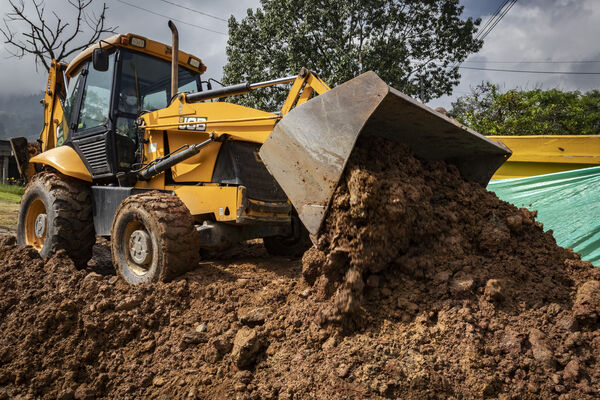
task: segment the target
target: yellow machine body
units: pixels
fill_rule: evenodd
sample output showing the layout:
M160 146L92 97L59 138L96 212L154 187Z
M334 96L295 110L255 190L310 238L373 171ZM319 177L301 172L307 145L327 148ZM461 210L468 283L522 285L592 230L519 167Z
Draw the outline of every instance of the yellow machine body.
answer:
M218 138L224 134L230 140L261 144L268 138L278 120L295 106L304 103L313 95L329 90L328 86L316 76L308 73L294 80L288 99L280 113L272 113L221 101L187 102L185 93L179 94L168 106L142 115L144 134L142 163L152 163L166 156L175 149L200 143L211 137L218 139L200 150L198 154L171 167L169 181L163 172L147 180L139 180L134 184L133 189L152 189L174 192L198 220L206 218L220 222L237 223L277 223L290 221L291 210L290 201L269 203L247 197L247 187L212 183L211 180L222 143ZM70 130L65 121L63 110L68 83L92 57L95 49L100 48L108 50L114 47L124 48L167 61L171 61L172 47L134 34L116 35L86 49L74 58L68 65L53 61L49 74L44 101L44 127L39 139L41 154L30 154L26 178L31 177L35 172L31 165L37 164L52 167L65 175L96 184L88 167L79 154L71 147L62 145L69 139ZM206 69L200 59L179 50L179 66L201 75ZM190 118L203 118L206 129L202 131L190 130L189 126L196 125L182 122ZM257 151L255 160L260 161Z
M92 177L82 160L73 148L66 146L60 146L45 151L31 158L29 162L33 164L42 164L53 168L65 175L73 177L88 182L92 182Z
M499 179L518 178L553 173L570 170L592 167L600 165L600 135L539 135L537 136L488 136L489 139L503 143L511 149L513 154L497 171L491 179Z
M185 94L181 94L166 108L142 115L145 139L144 150L145 162L152 162L166 156L165 144L172 150L184 146L198 144L211 137L218 138L225 135L230 140L263 144L272 132L276 123L295 106L305 103L313 93L320 94L330 89L324 82L314 75L307 72L305 76L298 76L295 80L280 113L271 113L226 102L209 102L187 103ZM165 184L165 174L159 174L147 181L138 181L134 187L141 189L171 190L179 196L193 215L203 216L209 214L218 222L254 223L258 222L273 223L289 221L291 208L287 200L285 205L260 201L247 197L245 187L236 187L207 183L201 186L186 186L191 182L210 182L222 143L215 141L200 150L198 154L171 167L171 175L175 185ZM204 131L198 132L188 130L189 126L197 125L197 122L182 122L189 118L203 118ZM262 163L258 152L255 152L256 160Z

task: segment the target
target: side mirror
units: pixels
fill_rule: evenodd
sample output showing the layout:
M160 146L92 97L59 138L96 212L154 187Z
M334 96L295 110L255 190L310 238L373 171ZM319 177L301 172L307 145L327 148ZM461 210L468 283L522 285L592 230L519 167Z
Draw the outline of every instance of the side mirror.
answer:
M93 49L93 66L95 70L103 72L108 70L109 64L109 58L108 53L104 50L100 48Z

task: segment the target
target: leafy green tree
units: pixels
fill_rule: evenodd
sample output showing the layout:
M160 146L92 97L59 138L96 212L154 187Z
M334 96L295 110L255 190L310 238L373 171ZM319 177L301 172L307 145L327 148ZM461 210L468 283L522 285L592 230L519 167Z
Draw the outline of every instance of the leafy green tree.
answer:
M347 1L328 0L261 0L262 8L248 10L246 17L239 21L232 16L229 21L228 62L224 68L224 82L231 84L246 81L261 81L298 73L303 65L320 76L332 87L367 71L374 70L387 83L410 95L419 97L424 101L450 93L460 78L457 65L470 54L479 50L483 42L473 37L481 20L461 17L463 9L458 0L354 0ZM276 109L285 100L286 90L282 89L259 90L234 101L254 107Z
M600 92L596 90L583 93L576 91L561 91L557 89L545 90L538 89L526 91L517 89L509 90L502 94L496 85L486 82L471 89L471 94L459 98L453 103L448 115L479 132L488 135L555 135L596 134L600 133Z

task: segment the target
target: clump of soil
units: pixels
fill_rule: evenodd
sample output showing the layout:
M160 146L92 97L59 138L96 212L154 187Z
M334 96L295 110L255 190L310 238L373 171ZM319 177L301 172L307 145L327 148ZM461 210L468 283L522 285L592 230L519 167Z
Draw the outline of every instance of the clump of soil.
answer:
M452 165L416 160L406 148L373 142L360 144L341 183L317 246L300 261L269 257L259 243L246 244L205 262L174 282L131 287L113 274L107 240L99 240L86 270L78 270L64 252L43 261L33 249L16 245L13 236L0 237L0 398L83 399L104 398L209 399L366 399L484 399L598 398L600 339L600 271L560 246L534 221L534 213L512 207L477 185L464 182Z

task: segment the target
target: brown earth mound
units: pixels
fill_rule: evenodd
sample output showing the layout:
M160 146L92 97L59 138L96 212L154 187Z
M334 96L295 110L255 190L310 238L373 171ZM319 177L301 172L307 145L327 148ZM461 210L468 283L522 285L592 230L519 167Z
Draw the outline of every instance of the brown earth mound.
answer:
M405 148L374 142L362 146L353 156L318 241L319 246L306 254L303 262L268 257L259 243L247 244L220 256L218 260L201 262L198 268L172 283L130 287L114 276L106 241L99 241L87 270L77 270L64 253L42 261L34 250L17 246L11 236L0 240L0 398L90 399L95 398L227 399L384 398L424 399L537 398L585 399L598 397L600 338L600 271L554 243L552 236L536 225L533 214L505 203L475 184L464 183L453 166L416 160Z
M383 141L361 142L350 160L318 239L318 246L307 251L303 260L303 273L306 280L314 285L317 294L328 301L321 306L320 321L348 327L382 325L397 332L393 354L380 366L404 376L403 382L394 382L391 373L384 393L416 398L443 393L447 396L472 397L542 398L564 394L565 398L595 397L597 388L590 386L600 378L600 332L599 328L600 296L600 271L570 251L557 246L551 232L545 233L532 212L517 209L476 184L463 181L456 168L443 162L421 161L413 157L407 147Z

